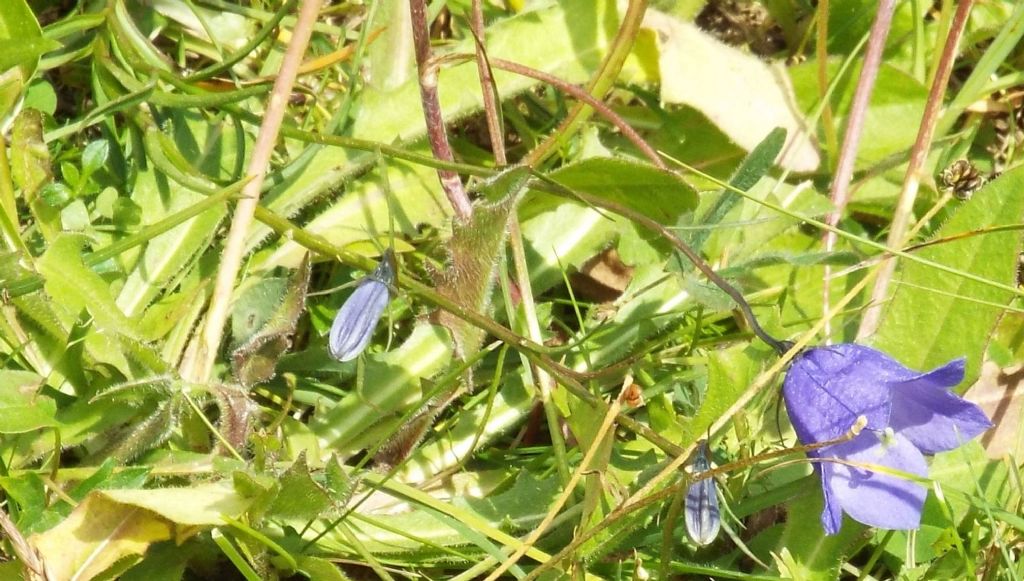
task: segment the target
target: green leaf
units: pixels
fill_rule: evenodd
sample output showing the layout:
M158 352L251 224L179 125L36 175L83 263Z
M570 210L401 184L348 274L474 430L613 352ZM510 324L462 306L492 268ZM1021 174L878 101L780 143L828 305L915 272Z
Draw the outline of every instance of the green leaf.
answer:
M87 145L82 154L82 178L86 179L105 165L109 154L109 143L105 140L98 140L92 142Z
M57 237L38 262L39 269L45 280L46 293L67 313L76 316L82 309L86 309L93 316L96 326L100 331L114 333L139 338L133 324L118 307L114 301L107 283L97 274L85 266L82 260L82 250L86 240L80 236L63 234Z
M27 67L30 71L35 69L34 63L44 53L62 47L55 41L41 37L22 40L0 39L0 71L5 71L17 66ZM2 4L23 4L25 3L9 0L5 0ZM8 9L0 6L0 11Z
M739 346L728 349L713 351L708 356L708 384L704 399L696 416L689 422L683 425L681 445L687 445L705 436L709 427L716 421L738 400L752 383L760 370L764 354L749 346Z
M1013 298L1009 292L939 272L925 265L904 261L899 276L895 279L893 296L886 307L880 327L871 343L913 369L930 370L958 357L967 357L966 385L971 384L978 375L986 348L1004 305ZM952 239L920 249L920 257L1006 285L1014 285L1021 242L1019 232L1010 231L975 234L979 230L995 226L1019 223L1024 215L1024 168L1017 168L1004 174L977 192L934 236L935 240Z
M741 191L746 191L754 187L768 172L775 165L775 161L785 144L786 132L784 128L778 127L773 130L746 156L729 181L729 185ZM710 226L720 224L732 208L744 198L729 189L722 189L712 204L695 222L703 226ZM695 251L700 252L711 233L710 229L698 230L683 238Z
M277 298L276 303L266 310L270 315L258 329L252 333L232 352L232 365L235 376L242 385L248 386L269 380L274 376L277 362L281 356L291 345L291 337L295 331L298 320L304 311L311 269L308 255L288 281L282 297Z
M350 578L343 574L339 568L333 563L326 559L308 556L300 556L298 559L299 571L312 580L333 581L349 581Z
M39 192L39 197L49 206L60 209L67 205L75 195L65 183L57 182L52 182L44 185Z
M453 352L451 336L443 327L421 323L416 326L410 336L399 348L383 354L367 356L363 388L354 390L333 406L317 414L310 422L310 428L320 439L329 443L340 454L347 454L378 442L369 440L367 430L372 427L394 426L405 410L422 403L422 381L435 375L450 365Z
M408 4L406 0L384 0L377 3L377 10L371 30L383 28L376 40L369 44L365 61L367 82L375 89L382 91L394 90L404 84L416 74L412 33Z
M821 479L815 474L805 478L806 492L788 505L789 516L778 542L777 553L786 555L779 567L784 578L812 581L831 581L839 578L840 568L845 557L861 539L867 527L848 518L844 519L841 530L835 535L825 536L819 517L824 506L819 484Z
M18 99L37 68L39 56L48 51L60 47L59 43L43 38L41 30L33 12L25 0L0 0L0 119L5 118Z
M653 219L664 224L674 223L680 215L690 212L696 208L698 201L696 192L675 173L659 169L650 165L614 158L590 158L552 172L551 178L569 188L601 197L636 210Z
M331 494L320 484L313 480L306 462L304 454L300 454L299 458L282 474L277 478L280 488L278 493L268 509L269 517L307 522L323 516L333 506Z
M864 136L857 153L856 169L865 169L895 154L909 150L916 136L927 97L927 88L908 74L884 62L880 67L864 122L863 132ZM806 111L814 106L819 98L817 63L805 63L788 69L800 104ZM850 81L839 84L833 96L832 103L836 127L844 127L848 116L859 71L858 65L848 73ZM839 72L839 61L829 62L828 73L830 79Z
M170 230L150 239L137 262L133 265L117 298L117 304L130 316L139 315L170 284L180 276L197 255L208 247L218 225L226 214L226 205L219 204ZM203 195L182 188L169 185L163 175L153 170L139 172L131 200L141 211L141 223L153 224L162 219L181 212L205 199ZM120 205L115 203L114 209L116 217Z
M56 403L50 398L38 393L44 379L32 372L9 370L0 370L0 383L3 387L0 391L0 433L7 434L28 432L58 425L55 419Z
M643 23L657 32L659 43L659 66L661 73L661 101L670 103L684 104L699 110L736 143L750 152L776 128L781 127L787 129L789 140L778 164L793 171L810 172L818 168L821 159L810 136L803 116L794 104L793 90L782 68L770 65L758 57L722 43L696 26L650 9Z

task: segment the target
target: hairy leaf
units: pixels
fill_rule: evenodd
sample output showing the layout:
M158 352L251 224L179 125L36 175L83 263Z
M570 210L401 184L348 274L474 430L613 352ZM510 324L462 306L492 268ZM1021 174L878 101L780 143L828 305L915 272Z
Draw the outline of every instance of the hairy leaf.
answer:
M958 357L967 357L967 369L964 386L972 383L978 376L985 350L1002 309L999 305L1008 303L1013 298L1009 292L944 273L917 262L904 261L899 275L894 281L892 298L886 306L880 327L871 343L912 369L929 370ZM967 236L926 247L916 253L920 257L1006 285L1014 285L1021 242L1019 232L1009 231L974 234L979 230L1000 225L1019 223L1024 215L1024 168L1017 168L1006 173L977 192L934 236L939 240L963 234Z

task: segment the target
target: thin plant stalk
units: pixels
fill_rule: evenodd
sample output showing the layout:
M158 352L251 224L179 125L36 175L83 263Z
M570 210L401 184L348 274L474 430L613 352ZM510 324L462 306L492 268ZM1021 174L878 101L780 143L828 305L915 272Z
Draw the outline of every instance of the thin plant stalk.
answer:
M488 129L488 133L496 163L499 167L507 165L507 157L504 145L504 135L499 112L497 91L486 53L482 4L481 0L472 0L470 26L475 39L476 57L477 68L481 87L483 104Z
M973 0L961 0L957 7L929 93L918 134L910 153L909 162L888 235L887 244L890 248L901 248L907 244L907 232L920 184L921 173L931 148L943 101L961 40L966 27ZM882 309L897 262L896 258L890 257L881 262L879 267L881 271L872 290L869 305L863 315L858 332L858 339L872 335L877 329L881 319Z
M815 54L817 63L817 74L820 94L822 100L821 119L829 161L835 156L838 145L838 137L836 133L832 109L829 101L828 56L827 41L828 37L828 21L830 13L830 0L819 0L817 10L817 17Z
M608 120L655 165L663 170L668 168L662 159L657 153L622 117L592 94L555 76L524 65L500 59L492 59L491 64L496 68L539 80L554 86L562 91L583 102Z
M454 158L444 125L438 91L438 80L437 69L429 65L431 58L431 50L425 0L409 0L414 47L419 75L418 76L421 100L427 131L427 136L434 156L442 161L453 162ZM458 174L445 169L439 169L438 174L441 185L458 219L466 221L472 216L472 205Z
M850 193L850 186L869 101L876 81L886 40L890 29L896 0L880 0L870 34L861 71L855 91L831 188L831 200L835 209L826 216L825 222L832 227L837 225L849 201ZM831 300L830 267L826 265L824 270L823 305L827 308ZM825 251L830 251L834 248L837 238L833 231L829 230L824 233ZM825 330L826 341L831 337L831 324Z
M618 396L609 406L591 444L577 468L573 473L570 480L550 507L540 523L523 539L522 544L487 577L484 581L495 581L521 558L529 548L533 547L540 538L548 529L561 509L569 499L579 481L586 472L590 470L590 466L597 454L603 446L601 444L611 428L618 413L627 387L632 384L632 379L628 375Z
M245 238L253 221L263 184L293 86L321 4L321 0L302 0L299 15L272 91L247 171L252 178L243 188L242 197L236 205L217 275L216 281L205 323L182 363L181 370L182 377L197 383L204 383L209 380L222 339L232 295L245 251Z
M586 89L590 95L600 98L612 87L626 58L632 49L647 7L647 0L630 0L617 35L612 44L597 74ZM537 166L556 152L569 138L582 128L594 111L588 104L578 103L554 132L528 154L526 162L531 166Z

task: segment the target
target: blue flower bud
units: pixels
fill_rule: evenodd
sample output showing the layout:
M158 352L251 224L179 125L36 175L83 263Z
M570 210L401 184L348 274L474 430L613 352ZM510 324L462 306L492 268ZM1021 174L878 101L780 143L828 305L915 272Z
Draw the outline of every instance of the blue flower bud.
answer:
M695 543L701 546L707 545L714 541L720 530L720 516L716 486L716 482L713 477L694 482L688 489L685 500L685 521L688 534ZM702 440L699 444L692 463L692 471L695 476L711 469L707 454L707 440Z
M369 275L359 282L357 288L337 312L329 334L329 350L332 357L343 362L353 359L363 352L369 343L379 320L390 299L390 288L395 282L394 254L388 249L384 254L378 267Z

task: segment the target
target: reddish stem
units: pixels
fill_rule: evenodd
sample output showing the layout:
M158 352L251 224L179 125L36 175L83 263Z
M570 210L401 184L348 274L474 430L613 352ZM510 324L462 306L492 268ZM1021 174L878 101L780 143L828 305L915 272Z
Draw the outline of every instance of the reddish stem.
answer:
M920 174L929 153L939 119L939 115L959 46L974 0L961 0L957 7L931 87L917 138L911 150L909 163L887 240L889 248L899 248L903 246L920 182ZM882 308L896 264L895 258L891 257L880 264L881 271L874 285L869 306L861 321L857 337L864 337L873 334L880 323Z
M435 157L442 161L453 162L454 158L448 139L441 112L437 86L437 69L429 65L431 52L425 0L410 0L410 11L415 53L419 74L419 81L421 100L427 131L428 140ZM472 214L472 206L458 174L449 170L437 169L441 185L457 216L463 220L468 220Z

